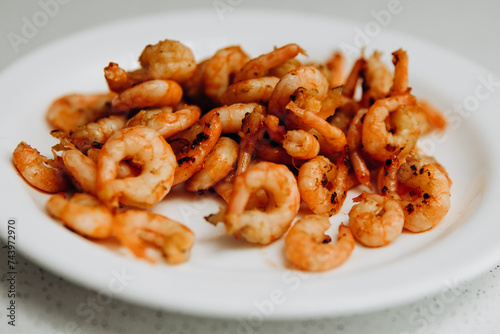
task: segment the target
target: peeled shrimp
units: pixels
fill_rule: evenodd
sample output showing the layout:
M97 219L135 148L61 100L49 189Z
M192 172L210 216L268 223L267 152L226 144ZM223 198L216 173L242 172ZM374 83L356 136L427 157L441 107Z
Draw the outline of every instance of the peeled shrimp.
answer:
M181 152L176 156L177 164L173 185L179 184L185 181L191 177L197 172L202 169L204 161L217 142L221 134L222 128L219 113L208 113L192 126L186 130L171 138L170 141L177 141L185 143Z
M274 90L269 101L268 108L269 113L277 116L282 119L286 113L286 107L292 96L298 88L302 87L306 90L314 90L316 93L316 98L319 102L326 97L328 92L328 82L325 76L314 66L303 66L293 70L281 78Z
M256 109L260 110L264 110L264 108L261 104L255 103L237 103L229 105L220 107L212 109L208 114L218 113L219 115L222 126L222 134L234 133L238 133L241 129L245 116L251 112Z
M70 183L65 173L64 166L59 157L54 154L54 159L49 159L46 157L41 155L40 152L24 142L20 142L13 153L13 163L26 181L31 185L43 191L50 193L55 193L65 191L70 187Z
M386 245L393 241L401 234L405 220L403 211L397 201L387 196L383 196L366 192L364 192L360 195L352 200L356 203L351 209L349 213L349 226L355 238L364 245L370 247L377 247Z
M249 102L267 103L270 99L276 85L280 79L272 76L266 76L237 82L230 85L221 97L221 103L227 105L237 103L251 103Z
M415 105L415 98L409 94L405 94L377 100L369 109L364 118L362 133L362 141L364 149L368 153L374 158L380 161L384 161L395 154L405 154L414 148L419 134L419 130L416 121L411 112L404 108ZM390 113L394 113L398 111L391 120L394 126L393 129L388 130L385 122Z
M75 149L63 151L61 156L65 166L71 175L73 183L78 190L87 192L93 195L97 194L96 188L97 172L97 163L80 151Z
M111 100L117 95L113 93L104 93L102 94L71 94L63 96L57 99L51 104L46 113L47 119L51 125L57 129L67 131L73 130L79 126L89 123L100 117L110 114L112 112L111 105Z
M201 170L200 170L184 183L187 191L197 191L209 189L229 174L230 171L234 169L238 156L238 150L239 146L237 142L227 137L220 137L214 147L210 152L204 162Z
M77 193L67 201L64 194L59 193L54 195L47 201L46 206L47 211L54 217L59 219L67 226L78 233L90 238L106 238L110 237L113 231L113 216L106 206L101 203L94 197L86 193Z
M345 57L340 52L336 52L327 60L326 67L330 70L331 74L329 81L329 87L338 87L344 83L344 77Z
M171 80L182 83L190 79L196 69L196 64L194 55L191 49L178 41L165 39L153 45L147 45L139 57L139 61L142 68L146 71L147 79L158 79Z
M450 207L450 187L447 177L430 161L412 152L406 157L406 162L401 165L398 172L398 181L403 185L411 189L406 193L401 195L402 198L401 203L405 217L405 221L404 228L414 232L422 232L430 229L440 222L447 213Z
M323 156L318 156L308 161L301 166L299 170L298 181L298 186L302 200L306 203L310 210L317 214L326 214L333 215L338 213L344 202L347 194L347 179L350 162L346 151L337 160L337 165L333 164L329 159Z
M417 119L417 122L420 129L421 135L426 134L433 130L444 131L447 125L447 121L444 115L437 109L428 102L419 98L417 101L417 108L414 114Z
M276 77L281 78L287 74L291 71L297 68L302 66L302 64L298 59L294 58L287 60L280 64L270 69L269 70L267 75Z
M231 46L218 51L207 61L203 75L203 81L205 94L215 102L220 102L220 99L230 84L232 75L238 73L248 60L247 54L238 46Z
M92 147L101 147L112 134L122 129L127 121L127 117L120 115L111 115L113 116L104 117L94 122L88 123L77 128L69 133L69 139L79 150L85 153Z
M287 105L286 108L299 118L303 126L306 126L312 128L311 133L316 136L320 144L320 152L323 154L330 154L342 151L347 144L346 136L340 129L330 124L315 112L311 110L300 108L294 101L290 101Z
M161 250L167 261L171 264L177 264L185 262L189 259L191 249L194 243L194 234L190 229L178 222L170 219L161 215L149 212L136 210L129 210L115 215L115 226L114 230L117 238L121 243L132 251L137 257L143 258L153 263L157 261L146 252L149 247L153 247Z
M327 216L313 215L308 215L303 217L294 224L288 233L285 239L285 255L290 262L299 269L313 272L331 270L343 264L350 256L355 246L355 242L350 229L342 224L339 225L337 242L332 245L330 237L324 234L331 226Z
M393 62L395 69L394 73L393 86L391 87L390 94L392 96L406 94L410 92L408 76L408 57L406 52L402 49L398 49L398 50L392 53L393 57Z
M295 158L304 159L311 159L318 155L320 149L320 145L316 137L310 133L306 131L302 130L290 130L284 135L284 139L282 143L283 147L287 152L291 156Z
M244 80L253 79L265 76L270 69L279 65L288 60L296 57L299 53L305 55L306 55L305 51L299 46L293 43L294 44L288 44L282 47L276 49L271 52L250 60L244 65L240 72L236 74L234 82L239 82Z
M97 173L97 193L99 198L110 207L115 208L121 203L141 208L150 208L164 198L172 186L176 164L175 156L170 146L157 132L147 127L137 126L138 127L127 128L115 133L103 146L99 153ZM136 164L140 165L142 169L139 176L117 179L117 173L119 162L125 159L130 159Z
M171 107L166 107L159 109L142 110L129 120L126 126L131 127L141 125L146 126L155 130L166 139L171 137L187 129L199 120L201 113L200 107L193 105L185 105L173 113Z
M382 53L376 51L367 59L363 74L363 95L362 99L367 108L376 100L387 97L393 84L393 76L390 70L382 60Z
M125 90L113 99L112 104L113 109L120 112L126 112L138 108L173 106L180 102L182 95L182 88L177 82L170 80L150 80L138 84Z
M292 172L285 166L267 162L259 162L235 178L233 191L226 212L225 221L227 233L235 235L253 243L268 244L281 237L289 228L298 211L300 204L300 197L295 178ZM264 211L256 209L246 210L247 204L252 194L260 189L264 189L268 193L269 201Z

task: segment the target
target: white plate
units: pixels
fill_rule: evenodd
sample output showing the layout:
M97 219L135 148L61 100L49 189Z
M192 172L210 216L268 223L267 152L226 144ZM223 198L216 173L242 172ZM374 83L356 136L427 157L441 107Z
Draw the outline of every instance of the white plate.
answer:
M194 49L198 61L223 46L239 44L253 56L290 42L298 42L314 60L323 60L342 43L356 45L354 23L326 17L272 12L262 13L239 9L219 17L215 11L166 13L98 27L63 39L34 52L1 73L2 108L0 173L2 177L0 237L5 241L7 218L15 218L17 231L16 248L31 260L67 279L97 291L98 300L104 303L110 296L149 306L193 314L220 317L238 317L250 325L267 318L286 319L340 315L389 307L452 288L459 282L487 270L500 260L500 226L497 215L500 184L497 169L500 163L495 144L499 139L498 127L500 102L496 77L484 69L441 48L402 34L384 30L377 36L369 37L367 51L382 49L389 64L391 52L401 47L408 51L410 58L410 82L416 95L428 99L442 110L449 111L450 126L444 136L426 139L426 146L448 169L453 181L451 211L434 230L420 234L405 233L392 244L384 248L370 249L358 245L347 263L336 270L319 274L304 274L289 268L283 256L283 242L279 241L267 247L254 247L225 236L222 226L215 228L205 222L203 216L216 211L219 201L175 190L154 210L185 223L196 232L197 240L189 263L174 267L163 263L154 265L135 259L112 244L96 244L74 234L46 215L44 205L48 196L31 188L17 174L11 162L11 153L19 141L25 140L47 155L54 142L44 117L45 109L54 98L65 93L101 91L106 89L102 68L111 60L131 69L145 45L166 38L181 40ZM334 225L347 221L351 195L340 213L331 219ZM451 109L462 104L463 113ZM494 81L494 85L484 85L487 80Z

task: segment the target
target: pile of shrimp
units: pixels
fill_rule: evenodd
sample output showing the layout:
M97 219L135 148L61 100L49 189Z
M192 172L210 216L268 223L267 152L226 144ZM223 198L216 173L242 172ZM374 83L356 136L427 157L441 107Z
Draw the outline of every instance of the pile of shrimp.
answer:
M52 148L53 158L47 158L23 141L13 151L14 165L26 181L39 190L53 194L46 203L47 212L73 231L91 239L115 238L136 256L152 262L158 261L149 250L156 249L171 265L188 261L195 239L193 231L180 222L150 211L158 202L168 200L171 188L181 184L189 192L213 191L226 202L219 212L205 217L211 224L223 223L228 234L249 243L267 245L283 237L285 258L296 268L307 271L325 271L339 266L349 258L357 242L363 247L380 247L390 244L404 231L425 232L440 222L449 210L451 181L445 169L433 158L421 154L416 146L419 137L433 131L444 131L447 120L430 104L413 95L408 80L408 55L401 49L393 53L393 70L383 62L380 51L356 60L348 73L345 68L347 60L337 51L324 63L307 62L307 53L297 44L287 44L252 59L239 45L223 48L207 59L197 62L191 49L178 41L165 40L146 46L139 58L140 68L129 71L112 62L103 69L109 91L95 94L69 94L56 99L47 110L47 119L59 143ZM354 188L361 194L354 199L347 224L340 223L336 242L325 232L331 228L330 217L340 212L349 190ZM298 217L300 206L310 213Z

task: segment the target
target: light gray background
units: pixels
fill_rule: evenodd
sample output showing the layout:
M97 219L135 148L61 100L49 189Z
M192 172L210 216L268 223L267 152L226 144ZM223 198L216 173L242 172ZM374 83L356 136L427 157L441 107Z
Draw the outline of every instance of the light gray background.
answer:
M313 321L267 322L257 328L243 327L239 320L217 320L174 314L141 307L114 300L104 305L97 303L94 313L79 315L76 311L82 303L90 303L98 297L96 292L84 289L57 277L18 255L19 267L17 278L17 327L7 326L6 309L8 305L6 275L2 274L0 285L0 333L229 333L377 333L496 333L500 331L500 283L498 266L474 280L459 284L451 283L445 295L427 296L415 303L372 313ZM495 73L500 73L500 44L497 37L500 32L500 1L450 1L400 0L406 9L392 18L389 28L411 34L441 45L478 63ZM12 33L22 36L22 29L26 19L30 21L43 9L41 4L51 1L0 0L0 71L22 56L56 39L91 26L144 14L175 10L181 8L206 8L215 12L213 0L195 1L65 0L54 15L16 51L8 37ZM316 12L358 21L360 28L373 19L370 12L386 8L390 0L362 1L275 1L219 0L236 8L274 8L299 9L306 12ZM6 250L0 248L0 272L4 274L7 270Z

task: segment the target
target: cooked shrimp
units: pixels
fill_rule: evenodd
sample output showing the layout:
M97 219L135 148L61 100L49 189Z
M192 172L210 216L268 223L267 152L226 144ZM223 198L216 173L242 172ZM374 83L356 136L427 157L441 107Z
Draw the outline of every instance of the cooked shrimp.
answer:
M260 104L256 103L236 103L231 105L215 108L208 112L204 117L210 117L206 115L217 113L218 112L222 126L222 133L225 134L234 133L238 133L241 129L244 119L246 115L252 112L256 109L264 111L264 106Z
M378 191L380 195L390 197L399 201L400 198L397 192L399 184L397 174L400 166L399 161L396 154L390 158L385 161L384 165L380 168L377 180Z
M60 220L71 229L84 236L92 238L101 239L110 237L113 231L113 215L106 206L101 203L94 197L85 193L77 193L67 201L63 193L59 193L52 196L46 203L46 208L49 214Z
M407 108L414 106L416 101L412 95L405 94L377 100L369 109L364 118L362 133L362 140L363 146L366 152L379 161L384 161L395 154L405 154L414 148L419 135L419 130L415 119L412 114ZM387 130L386 119L391 113L395 114L391 120L394 128Z
M140 125L152 128L165 138L167 139L190 127L199 120L201 114L201 110L198 106L186 104L178 110L172 113L172 108L166 107L159 109L142 110L129 120L126 126L131 127Z
M144 81L145 72L139 71L131 73L126 71L122 68L116 63L110 62L104 69L104 75L109 89L113 92L120 93L138 83Z
M377 247L386 245L393 241L401 234L405 220L403 211L397 201L389 197L371 193L365 192L352 200L356 203L351 209L349 213L349 227L357 240L364 245L370 247Z
M410 191L402 195L401 205L403 209L405 217L405 221L404 228L413 232L422 232L430 229L440 222L447 213L450 207L450 186L446 177L432 162L412 152L406 157L406 162L401 165L398 172L398 181L403 185L410 188Z
M147 254L147 250L151 247L159 249L165 257L167 262L171 264L179 264L185 262L189 259L191 249L194 243L194 234L190 229L178 222L158 214L144 211L134 210L129 210L115 215L114 224L114 230L117 238L121 243L132 251L137 257L145 259L150 262L156 262L155 258Z
M264 121L265 119L265 110L262 108L256 108L250 113L245 115L241 129L238 133L241 138L239 146L239 151L237 165L236 176L247 170L250 165L250 163L255 151L255 147L259 141L263 138L265 131Z
M266 129L267 133L272 141L274 141L278 143L283 141L285 135L287 131L286 127L285 126L280 124L280 122L279 118L273 115L272 115L267 114L265 119L264 122Z
M290 59L294 58L299 54L307 55L301 47L293 43L294 44L289 44L274 50L269 53L261 55L248 61L243 67L240 72L235 75L234 82L238 82L250 79L253 79L265 76L271 68L275 67Z
M363 56L357 59L352 68L345 82L342 93L344 96L351 99L354 98L355 93L358 83L360 77L364 68L365 68L366 62Z
M129 177L134 177L140 174L142 168L138 165L134 165L132 161L123 160L119 163L117 171L117 178L121 179ZM87 151L87 156L94 161L97 169L97 162L100 149L92 148Z
M300 118L302 125L312 128L311 133L316 136L320 144L320 152L323 154L330 154L342 151L347 144L346 136L340 129L330 124L315 112L311 110L300 108L294 101L290 101L286 107L289 110L296 116Z
M409 88L408 83L409 83L408 76L408 57L406 51L402 50L403 49L399 49L392 53L393 57L393 63L395 67L394 75L393 84L390 90L390 95L392 96L405 94L409 93L411 89Z
M302 64L298 59L294 58L290 59L289 59L278 65L269 69L268 74L270 76L274 76L280 78L287 74L291 71L297 68L302 66Z
M289 228L298 211L300 204L300 197L295 178L292 172L285 166L267 162L259 162L235 178L233 191L226 212L225 221L227 233L235 235L253 243L268 244L281 237ZM269 200L264 211L256 209L246 210L247 204L252 194L263 188L267 193Z
M376 51L367 59L363 74L363 95L362 99L365 106L368 107L377 100L388 96L393 82L393 76L390 70L382 60L382 53Z
M262 141L256 143L255 148L256 157L260 159L265 161L269 161L274 163L287 165L290 166L301 166L305 161L300 159L295 159L287 153L285 149L282 146L262 140Z
M127 117L120 115L111 115L111 116L100 118L99 120L82 125L69 133L69 140L80 150L85 153L92 147L101 147L112 134L122 129L127 121Z
M66 175L63 163L61 162L59 157L54 154L54 159L50 159L40 154L40 152L24 142L20 142L17 146L13 153L13 163L17 169L28 183L38 189L50 193L55 193L65 191L70 187L70 183Z
M344 76L345 58L342 53L336 52L327 60L326 65L329 70L330 70L331 74L329 82L329 87L338 87L344 83Z
M196 64L194 55L191 49L180 42L175 40L170 40L166 39L153 45L147 45L139 57L139 61L142 68L146 71L147 79L156 79L171 80L182 83L190 79L196 69Z
M182 86L185 96L194 100L197 102L201 102L205 98L203 78L205 70L207 64L209 59L205 59L205 60L197 64L196 69L193 75L186 81L182 83Z
M349 126L347 133L347 141L349 148L351 162L355 173L360 183L369 188L371 188L371 174L369 169L367 166L361 151L362 141L362 136L363 118L367 112L367 109L360 109L352 120Z
M112 112L111 105L111 101L115 96L117 94L111 93L96 94L71 94L63 96L57 99L51 104L46 113L47 119L51 125L57 129L67 131L73 130L79 126L86 124L100 117L108 115Z
M347 179L350 163L348 154L345 150L342 155L337 160L336 165L332 163L329 159L323 156L318 156L306 162L300 167L298 177L298 186L301 198L309 208L312 211L316 214L326 214L333 215L339 212L345 200L347 193Z
M288 233L285 239L285 254L288 260L295 266L301 270L312 271L324 271L333 269L344 263L350 256L355 246L355 242L350 229L342 224L339 225L337 242L332 245L330 236L323 234L329 229L331 225L327 216L313 215L308 215L303 217L294 224Z
M150 80L138 84L125 90L113 99L112 104L113 109L120 112L126 112L138 108L142 108L172 106L180 102L182 95L182 88L177 82L170 80Z
M291 96L295 93L298 88L302 87L307 91L314 91L316 94L315 98L319 101L323 100L328 95L328 82L325 76L314 66L303 66L293 70L281 78L274 90L269 101L268 108L269 113L277 116L282 119L286 113L286 106L291 100Z
M285 134L284 139L282 143L283 147L287 152L291 156L295 158L304 159L311 159L317 156L320 150L320 145L316 137L310 133L306 131L302 130L290 130Z
M170 138L171 141L180 141L188 144L183 146L183 150L177 154L176 158L178 167L175 170L175 175L173 185L179 184L185 181L191 177L197 172L203 168L203 164L206 158L217 142L221 134L222 129L222 125L220 121L220 117L218 113L209 113L202 117L199 121L189 128L175 136Z
M210 152L204 162L201 170L200 170L189 179L186 181L185 186L186 190L191 191L197 191L209 189L229 174L230 171L234 169L238 156L238 152L239 146L237 142L227 137L220 137L214 147Z
M78 190L87 192L93 195L96 195L97 165L91 158L85 155L80 151L76 149L73 149L62 152L61 156L65 166L71 175L73 183Z
M236 103L249 103L254 102L263 103L267 103L270 99L276 85L280 79L273 76L266 76L237 82L230 85L221 97L221 103L228 105Z
M428 102L419 98L417 101L417 109L414 114L418 121L419 128L422 135L426 134L433 130L444 131L447 125L447 121L445 117L441 112Z
M113 135L103 146L99 153L97 173L97 193L99 198L110 207L115 208L121 203L141 208L150 208L163 199L170 190L174 177L176 166L175 156L170 146L157 132L147 127L138 126L123 129ZM130 159L136 164L142 167L141 173L134 177L117 179L118 165L123 159Z
M208 60L203 75L203 81L205 94L212 99L216 103L220 102L220 99L228 87L231 83L231 77L237 73L238 73L248 60L248 55L238 46L232 46L220 50L215 53L215 55Z

